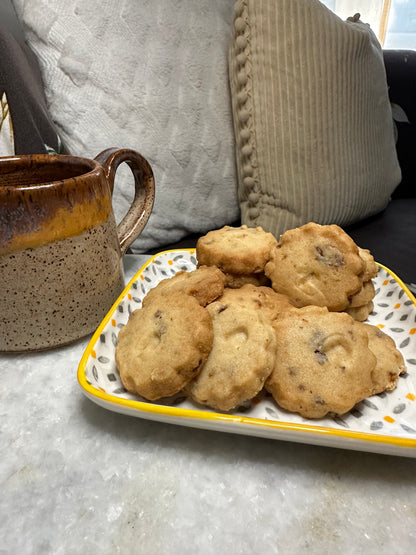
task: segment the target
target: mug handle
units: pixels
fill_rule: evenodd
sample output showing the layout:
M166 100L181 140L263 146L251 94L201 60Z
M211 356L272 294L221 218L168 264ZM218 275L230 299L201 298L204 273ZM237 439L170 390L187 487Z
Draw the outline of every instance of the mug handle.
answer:
M118 225L117 230L120 247L123 256L129 246L139 235L145 226L150 216L154 204L155 188L154 178L152 168L146 159L136 151L128 149L107 148L94 158L103 167L110 189L112 195L113 193L115 175L118 167L121 163L126 162L132 171L134 178L135 193L133 201L127 213Z

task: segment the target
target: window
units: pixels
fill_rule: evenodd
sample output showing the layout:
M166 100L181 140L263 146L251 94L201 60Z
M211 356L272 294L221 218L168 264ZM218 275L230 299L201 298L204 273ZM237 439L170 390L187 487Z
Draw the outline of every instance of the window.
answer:
M416 50L416 4L415 0L367 0L364 2L361 0L320 0L324 4L344 20L358 12L361 14L361 20L369 24L378 37L383 47L387 49L412 49Z
M416 50L416 2L413 0L392 0L388 21L386 35L384 43L384 48L389 49L412 49Z

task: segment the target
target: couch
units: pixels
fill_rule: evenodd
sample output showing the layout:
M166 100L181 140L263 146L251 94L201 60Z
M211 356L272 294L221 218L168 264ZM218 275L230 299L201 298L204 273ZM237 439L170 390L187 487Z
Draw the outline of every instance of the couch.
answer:
M126 0L111 13L99 15L93 10L98 0L48 3L44 0L5 0L0 7L0 52L3 61L0 68L0 83L3 111L3 130L13 114L13 141L0 152L6 155L8 146L16 153L35 152L65 152L92 157L108 146L136 148L149 160L155 172L157 193L154 213L147 229L134 247L134 252L151 252L194 245L198 237L214 227L241 224L235 149L240 148L234 134L232 101L230 97L228 47L236 9L248 8L249 1L235 4L234 0L190 1L158 0L138 3ZM414 158L416 109L416 51L383 51L383 59L396 136L395 148L401 171L401 181L391 185L392 194L376 213L348 222L339 222L361 247L370 249L377 261L391 269L411 287L416 288L416 166ZM128 204L127 175L120 175L121 191L115 198L116 217L120 217ZM332 16L314 0L316 8L330 20Z

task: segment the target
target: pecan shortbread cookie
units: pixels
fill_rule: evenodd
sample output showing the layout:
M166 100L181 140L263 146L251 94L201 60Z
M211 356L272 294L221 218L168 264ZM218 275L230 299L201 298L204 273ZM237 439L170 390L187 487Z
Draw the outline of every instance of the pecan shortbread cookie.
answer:
M153 297L146 305L132 313L126 325L120 330L115 354L115 358L122 382L126 389L149 400L153 400L173 395L179 391L193 378L199 373L211 350L214 338L211 317L207 310L201 306L195 298L182 292L172 292L169 296L159 295Z
M331 311L342 311L348 306L350 297L361 289L363 282L364 262L359 254L358 247L352 239L339 227L335 225L321 225L314 223L309 223L304 226L287 231L282 235L278 244L272 251L270 261L266 264L265 274L271 279L273 290L287 295L295 306L300 307L309 305L324 306Z
M368 345L368 336L366 330L345 313L329 312L326 308L310 306L298 310L285 312L275 323L277 351L275 368L265 383L265 389L269 391L280 406L307 418L321 418L329 414L344 414L354 407L356 403L371 395L373 388L372 373L376 365L376 358Z
M369 324L361 324L367 332L369 340L369 347L376 357L376 366L372 373L373 385L373 395L385 391L390 391L395 389L400 375L406 373L406 367L404 359L401 353L397 348L393 339L377 327Z
M212 318L214 330L214 343L210 354L199 375L185 389L185 393L197 402L219 410L228 411L251 399L262 390L265 381L273 369L275 360L275 335L271 324L258 308L250 305L243 306L234 302L215 301L206 307Z
M189 272L181 271L169 278L162 280L152 289L147 294L143 300L143 306L146 306L155 296L162 295L166 296L176 292L182 292L192 296L196 299L201 306L204 306L217 298L223 293L226 280L225 275L216 267L201 266L195 270Z
M277 243L276 238L270 233L265 231L260 227L252 228L243 225L240 227L232 227L228 226L215 230L209 232L198 240L196 247L196 254L199 265L211 265L216 266L226 273L235 274L250 274L263 272L265 265L269 259L270 252Z

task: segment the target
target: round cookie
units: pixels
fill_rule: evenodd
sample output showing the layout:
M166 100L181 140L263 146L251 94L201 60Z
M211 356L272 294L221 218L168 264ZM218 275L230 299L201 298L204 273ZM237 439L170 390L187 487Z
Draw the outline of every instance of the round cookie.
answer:
M202 266L190 272L181 271L170 278L165 279L161 281L152 289L147 294L142 303L144 307L156 295L169 295L175 292L182 292L194 297L202 307L213 301L223 293L226 280L225 275L216 267Z
M207 310L199 305L198 301L193 297L184 293L173 292L168 296L154 296L148 304L132 313L126 325L120 330L115 355L115 359L123 384L128 391L150 400L170 396L181 390L191 379L197 375L209 354L213 343L213 328L211 318Z
M212 318L214 330L214 342L211 352L198 377L185 388L185 392L195 401L219 410L228 411L236 407L245 401L254 397L263 387L265 381L274 367L275 355L275 335L271 325L258 308L250 305L241 305L229 302L216 301L206 307Z
M366 330L345 313L330 312L325 308L311 306L284 313L275 323L277 350L275 367L264 387L271 393L278 404L285 409L297 413L306 418L321 418L328 414L343 414L353 408L356 403L369 396L373 389L372 373L376 364L376 358L368 346L368 338Z
M265 273L271 280L273 289L288 296L293 304L298 307L310 305L325 306L331 311L342 311L349 305L349 297L361 289L363 281L364 261L360 256L357 245L341 228L335 225L322 225L310 223L300 227L287 231L282 235L278 244L272 251L270 261L266 264Z
M270 233L264 231L261 227L251 228L243 225L240 227L235 227L225 226L220 229L211 231L199 239L196 246L196 254L199 265L213 265L218 267L224 272L234 274L250 274L263 272L265 265L269 259L271 249L276 246L277 242L276 238Z
M367 332L369 340L369 347L376 357L377 361L376 366L372 373L373 385L373 395L385 391L390 391L395 389L400 375L406 372L406 368L403 356L397 348L393 339L377 327L369 324L361 324Z

